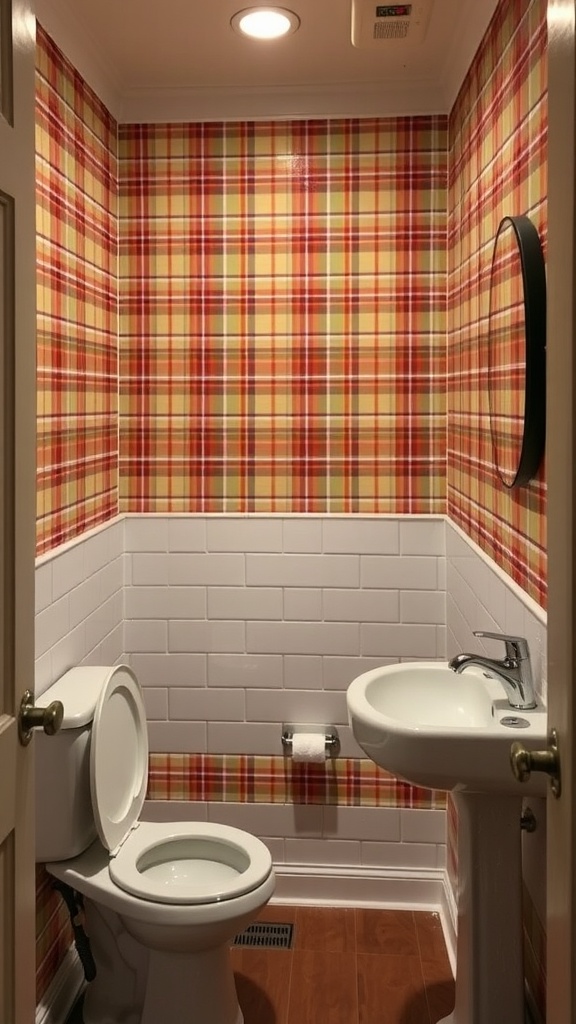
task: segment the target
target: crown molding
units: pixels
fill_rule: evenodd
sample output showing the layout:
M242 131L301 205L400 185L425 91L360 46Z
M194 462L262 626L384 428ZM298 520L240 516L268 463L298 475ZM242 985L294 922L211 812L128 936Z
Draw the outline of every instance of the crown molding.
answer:
M247 120L360 118L445 113L443 89L427 79L394 86L378 83L364 85L340 83L327 86L313 86L235 89L212 87L173 89L131 89L124 92L120 119L122 123L229 121Z
M105 59L100 51L91 40L88 33L75 8L68 0L34 0L36 18L62 52L105 106L113 117L118 121L121 109L121 87L117 72Z
M400 82L397 78L367 83L337 83L318 85L231 88L220 86L208 86L177 88L125 87L120 74L93 42L75 4L69 0L35 0L36 16L44 28L119 123L185 122L325 118L359 118L440 114L450 113L464 79L499 0L485 0L461 11L452 44L446 51L443 70L433 77L412 77Z

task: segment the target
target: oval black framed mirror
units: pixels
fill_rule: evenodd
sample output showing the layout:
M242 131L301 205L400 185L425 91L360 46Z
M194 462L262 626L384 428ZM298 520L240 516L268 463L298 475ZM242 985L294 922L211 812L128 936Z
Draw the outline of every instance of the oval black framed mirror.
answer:
M546 281L544 260L539 235L532 221L526 216L506 216L500 222L494 244L490 274L488 334L488 385L492 444L495 467L501 482L509 489L525 485L533 478L541 462L545 444L546 349Z

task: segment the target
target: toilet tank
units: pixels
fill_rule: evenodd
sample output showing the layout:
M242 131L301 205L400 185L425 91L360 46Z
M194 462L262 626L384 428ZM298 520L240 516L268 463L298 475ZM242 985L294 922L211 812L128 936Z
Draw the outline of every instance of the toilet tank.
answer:
M96 705L106 679L110 672L110 667L91 666L72 668L37 699L37 705L46 706L54 700L60 700L65 708L61 730L53 736L48 736L39 730L35 735L36 797L36 861L41 862L64 860L79 855L93 842L97 835L92 806L90 787L90 744L91 726Z

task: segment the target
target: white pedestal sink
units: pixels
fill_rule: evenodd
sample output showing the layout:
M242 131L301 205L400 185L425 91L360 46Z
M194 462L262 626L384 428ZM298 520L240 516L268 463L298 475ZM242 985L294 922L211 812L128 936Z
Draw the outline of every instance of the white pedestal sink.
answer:
M518 737L529 750L547 746L546 711L540 706L531 711L516 711L509 707L500 683L473 665L457 676L447 665L434 662L402 663L364 673L351 683L347 696L349 717L356 740L374 762L417 786L451 791L458 809L458 923L456 993L455 1010L440 1024L524 1024L524 994L520 820L523 796L546 794L546 780L540 775L532 776L527 785L516 782L510 767L510 745Z

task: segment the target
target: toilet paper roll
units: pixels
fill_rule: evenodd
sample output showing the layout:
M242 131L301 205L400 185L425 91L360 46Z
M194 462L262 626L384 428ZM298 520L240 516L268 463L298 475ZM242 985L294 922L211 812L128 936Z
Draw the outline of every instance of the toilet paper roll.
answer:
M298 762L321 763L326 760L326 747L324 734L318 733L294 733L292 741L292 756L293 760Z

